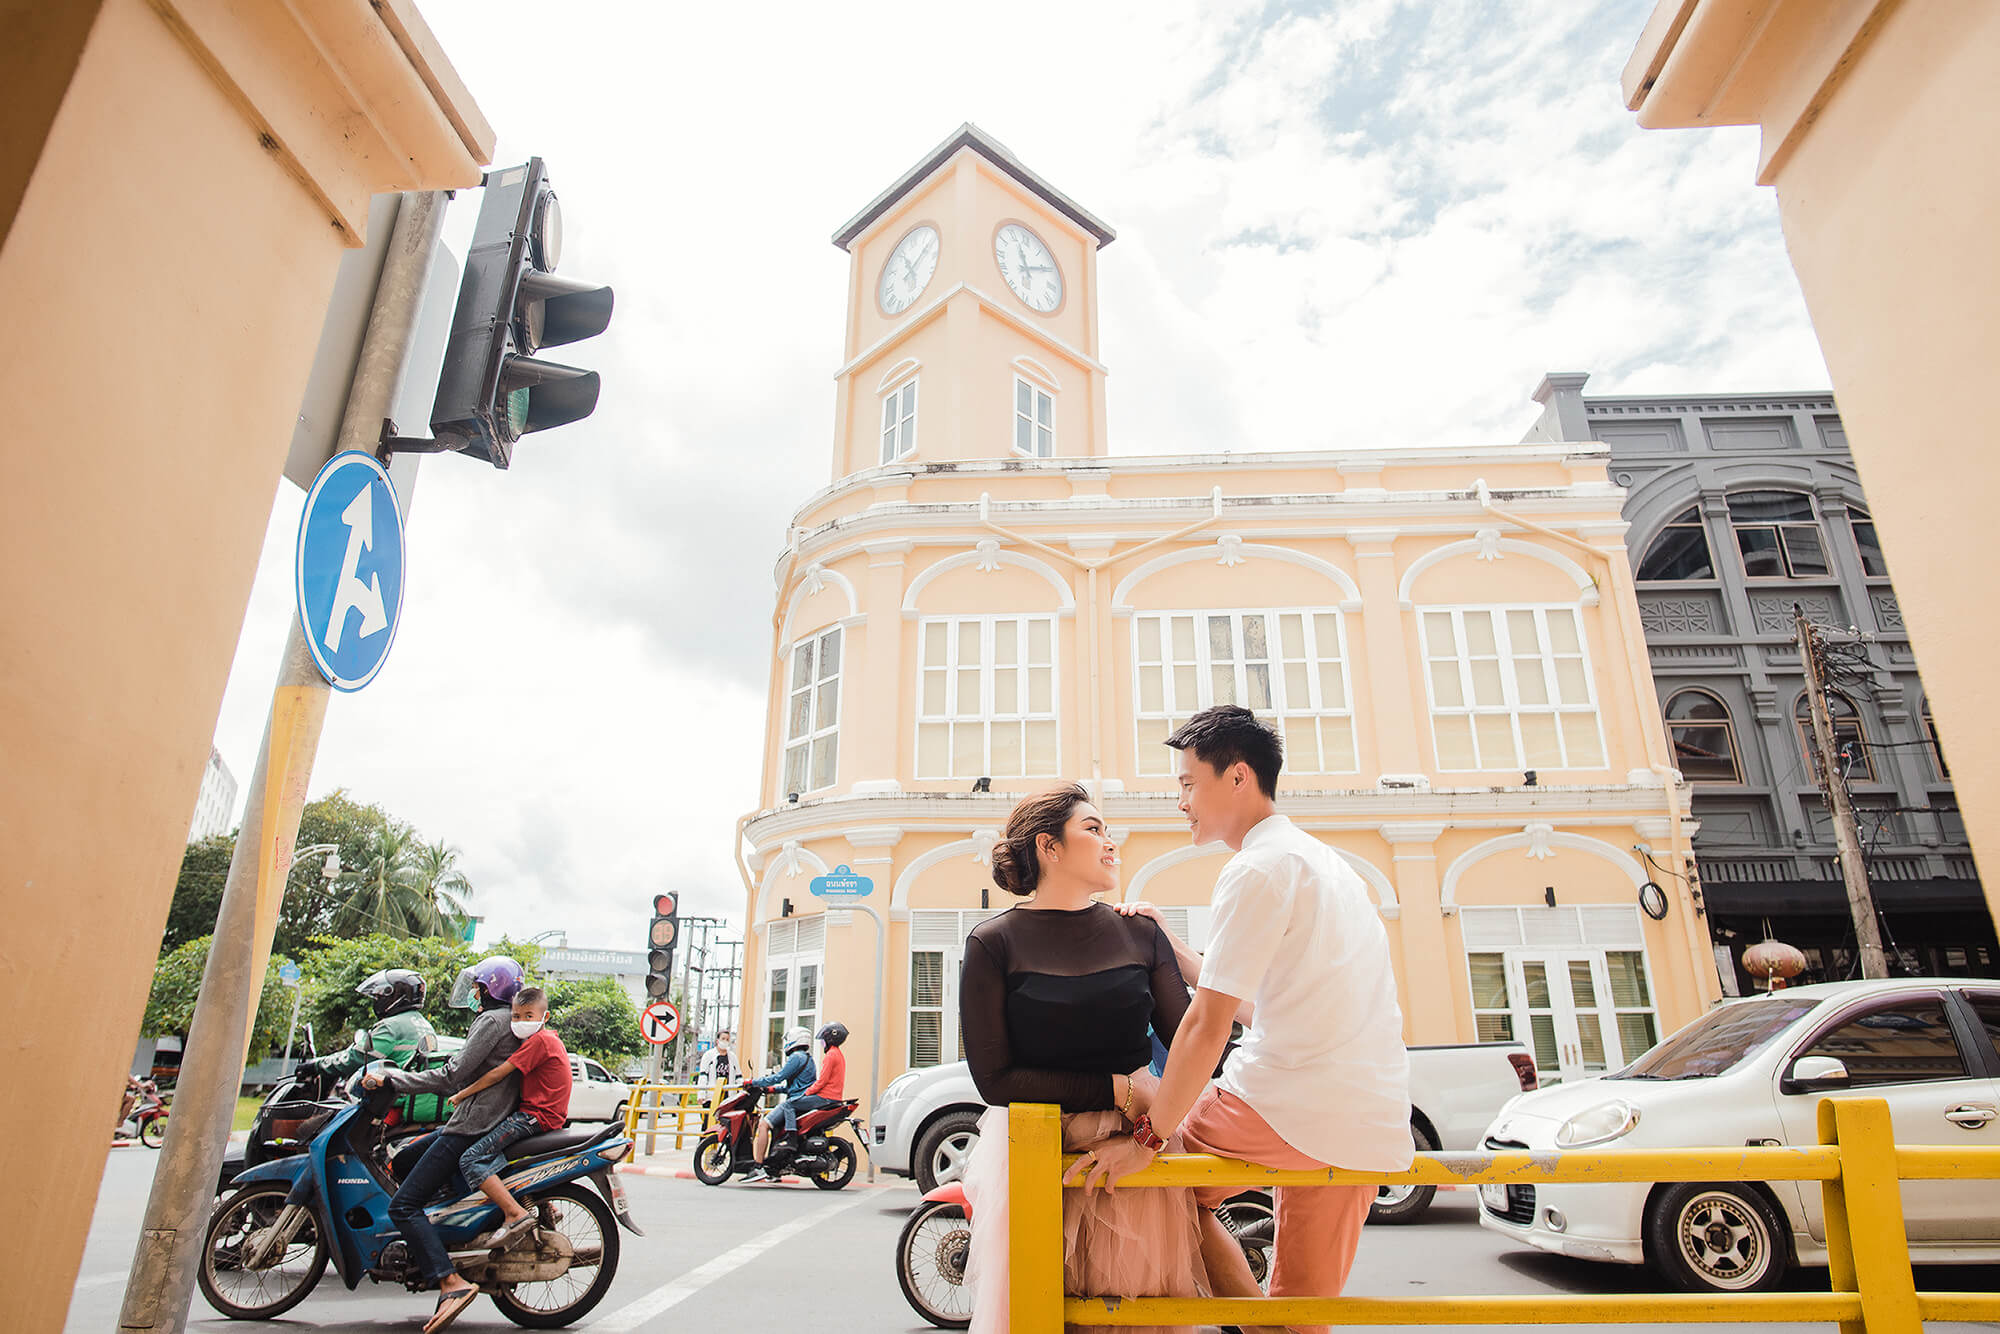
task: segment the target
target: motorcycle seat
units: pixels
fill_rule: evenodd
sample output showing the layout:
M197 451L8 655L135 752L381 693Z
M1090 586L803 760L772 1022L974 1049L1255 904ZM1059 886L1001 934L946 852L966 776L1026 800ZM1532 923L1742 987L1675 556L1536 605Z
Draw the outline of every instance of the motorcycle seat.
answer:
M604 1128L591 1125L572 1125L559 1130L532 1135L514 1142L506 1151L506 1159L510 1162L580 1147L601 1136Z

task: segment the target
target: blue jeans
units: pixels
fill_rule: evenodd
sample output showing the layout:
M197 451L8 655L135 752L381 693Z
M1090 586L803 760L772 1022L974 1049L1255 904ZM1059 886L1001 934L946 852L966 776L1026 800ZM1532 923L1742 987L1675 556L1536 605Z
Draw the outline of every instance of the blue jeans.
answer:
M408 1244L421 1274L433 1284L454 1271L448 1253L425 1213L425 1207L445 1190L456 1189L460 1161L467 1148L480 1138L472 1135L439 1132L396 1190L389 1207L389 1217Z
M836 1106L837 1102L822 1096L806 1094L783 1100L766 1116L767 1124L780 1133L790 1133L798 1128L798 1118L801 1113Z
M531 1113L516 1111L503 1118L501 1122L464 1152L459 1163L465 1183L473 1190L479 1190L486 1180L501 1171L505 1165L507 1148L525 1137L543 1132L544 1128Z

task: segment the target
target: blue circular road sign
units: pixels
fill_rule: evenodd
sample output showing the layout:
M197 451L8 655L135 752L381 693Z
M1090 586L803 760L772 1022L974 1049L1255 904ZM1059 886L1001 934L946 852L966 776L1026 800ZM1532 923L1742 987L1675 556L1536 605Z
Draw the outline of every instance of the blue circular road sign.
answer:
M321 673L332 686L343 691L358 691L379 673L394 639L404 587L404 533L389 474L372 455L357 450L336 454L320 471L306 496L297 545L295 572L299 616L308 646Z

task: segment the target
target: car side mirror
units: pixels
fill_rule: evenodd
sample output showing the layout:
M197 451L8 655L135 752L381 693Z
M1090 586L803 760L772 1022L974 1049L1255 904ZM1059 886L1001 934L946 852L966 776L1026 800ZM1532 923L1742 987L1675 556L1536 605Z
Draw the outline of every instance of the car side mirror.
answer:
M1823 1056L1803 1056L1794 1061L1784 1081L1789 1091L1813 1091L1843 1089L1849 1086L1850 1076L1845 1063L1836 1058Z

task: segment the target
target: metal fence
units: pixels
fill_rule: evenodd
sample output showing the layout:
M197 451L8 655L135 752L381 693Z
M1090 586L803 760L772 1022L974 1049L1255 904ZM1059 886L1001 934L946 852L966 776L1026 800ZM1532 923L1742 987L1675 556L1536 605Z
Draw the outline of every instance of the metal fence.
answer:
M641 1084L634 1085L626 1105L625 1132L634 1142L634 1149L628 1152L628 1162L637 1151L637 1137L643 1133L646 1140L644 1151L648 1156L655 1152L657 1138L672 1135L675 1150L683 1148L686 1140L697 1140L708 1128L713 1108L727 1094L727 1086L719 1083L710 1085ZM671 1129L660 1129L660 1120L671 1119ZM638 1129L641 1119L648 1123L645 1130Z
M1924 1320L2000 1321L2000 1294L1916 1290L1902 1211L1900 1179L2000 1179L2000 1148L1895 1145L1887 1102L1868 1098L1839 1098L1820 1103L1818 1146L1420 1154L1409 1172L1278 1171L1207 1155L1163 1155L1153 1166L1120 1182L1118 1188L1217 1185L1252 1187L1369 1184L1451 1185L1788 1180L1821 1182L1831 1291L1823 1293L1489 1296L1408 1299L1312 1297L1268 1298L1065 1297L1061 1178L1075 1160L1061 1155L1058 1108L1020 1103L1010 1108L1010 1329L1017 1334L1061 1334L1065 1322L1096 1325L1529 1324L1834 1321L1845 1334L1916 1334Z

